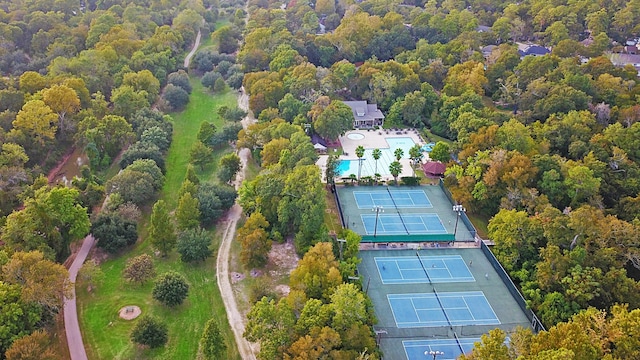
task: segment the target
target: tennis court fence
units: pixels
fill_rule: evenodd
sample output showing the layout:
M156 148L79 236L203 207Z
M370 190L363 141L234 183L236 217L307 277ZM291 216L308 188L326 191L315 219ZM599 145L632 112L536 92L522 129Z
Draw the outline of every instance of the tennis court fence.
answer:
M531 323L532 328L535 332L544 331L545 329L542 323L532 310L528 307L525 299L497 259L488 246L483 242L481 242L481 248L484 254L502 280L505 285L519 306Z
M474 226L468 217L465 212L460 212L460 219L466 227L472 236L472 241L477 237L477 232ZM442 179L439 179L439 185L442 190L450 202L452 206L457 204L452 195L450 191L446 188Z

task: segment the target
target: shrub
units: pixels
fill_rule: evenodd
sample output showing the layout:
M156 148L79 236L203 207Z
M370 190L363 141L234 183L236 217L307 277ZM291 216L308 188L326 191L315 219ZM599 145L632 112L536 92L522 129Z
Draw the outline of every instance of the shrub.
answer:
M131 340L136 343L154 348L160 347L166 344L168 337L166 324L151 316L147 315L143 315L136 324L131 333Z

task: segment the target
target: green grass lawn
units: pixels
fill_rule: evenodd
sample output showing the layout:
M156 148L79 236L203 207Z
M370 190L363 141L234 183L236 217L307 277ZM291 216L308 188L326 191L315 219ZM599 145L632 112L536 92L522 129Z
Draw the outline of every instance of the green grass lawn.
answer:
M197 141L196 137L201 123L205 121L212 122L220 129L224 123L217 114L217 108L224 105L234 106L237 100L235 92L228 90L222 94L212 96L208 89L202 86L198 78L192 77L191 82L193 89L190 97L190 101L185 110L179 113L173 114L174 124L173 140L166 161L167 172L161 198L165 200L170 208L175 208L177 201L175 195L179 189L184 178L189 160L190 148ZM204 180L213 173L217 160L206 168L205 171L197 174ZM216 153L216 160L221 152Z
M228 350L225 359L241 359L228 322L216 281L215 261L217 253L199 265L183 264L175 252L164 258L156 257L147 241L141 241L124 255L113 257L100 266L105 275L104 282L88 293L86 284L79 283L77 287L78 309L85 345L90 359L196 359L198 343L207 320L215 318L226 342ZM210 121L221 127L222 123L214 110L220 105L234 105L236 101L235 94L231 91L214 96L201 86L198 79L191 78L193 89L188 107L181 113L173 114L174 122L173 140L166 161L166 179L160 198L165 199L171 208L175 208L176 196L184 177L189 159L189 151L194 142L201 122ZM177 271L186 277L190 285L189 295L185 303L173 309L167 307L152 299L153 280L141 286L127 283L122 278L122 271L128 259L144 253L151 254L155 260L156 272L160 274L170 270ZM124 321L118 317L118 310L127 305L139 305L144 314L153 314L168 324L169 341L166 346L153 350L139 348L130 341L129 335L136 321ZM214 178L215 165L210 165L197 174L205 181ZM148 217L147 213L139 225L140 235L143 240ZM212 248L217 249L221 240L212 229ZM230 150L225 149L215 152L219 155Z

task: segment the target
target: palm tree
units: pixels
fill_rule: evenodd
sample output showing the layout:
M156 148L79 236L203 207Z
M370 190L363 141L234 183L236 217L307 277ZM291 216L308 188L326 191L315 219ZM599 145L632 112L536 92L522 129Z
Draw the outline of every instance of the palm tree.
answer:
M395 157L398 162L402 157L403 157L404 153L403 149L401 148L397 148L394 152Z
M382 154L380 149L377 148L372 150L372 156L375 161L375 169L374 174L377 174L377 170L378 160L380 159L381 155Z
M358 176L358 180L360 180L362 163L362 157L363 157L365 152L365 148L361 145L359 145L355 150L356 155L358 158L359 163Z
M399 175L402 171L402 165L399 161L395 161L391 163L389 167L389 170L391 174L394 178L396 185L398 185L398 183L397 179Z

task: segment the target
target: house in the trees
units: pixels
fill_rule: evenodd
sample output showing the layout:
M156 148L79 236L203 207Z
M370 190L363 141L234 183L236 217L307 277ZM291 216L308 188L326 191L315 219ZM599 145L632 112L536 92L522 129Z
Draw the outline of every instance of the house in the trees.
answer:
M630 65L634 67L638 72L638 76L640 76L640 55L632 54L623 54L613 53L608 55L609 58L613 65L619 67L624 67Z
M354 122L353 124L354 128L372 128L376 126L382 127L384 120L384 116L381 111L377 108L377 104L369 104L365 101L344 101L344 105L345 104L350 107L353 113L354 117Z

